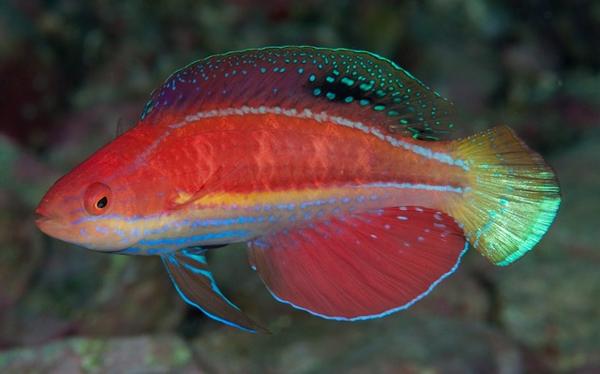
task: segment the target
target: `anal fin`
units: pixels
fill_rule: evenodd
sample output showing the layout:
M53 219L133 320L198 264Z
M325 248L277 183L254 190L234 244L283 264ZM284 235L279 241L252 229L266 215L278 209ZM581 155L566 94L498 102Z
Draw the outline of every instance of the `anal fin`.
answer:
M251 332L267 332L267 330L248 317L236 306L224 296L218 288L214 279L207 266L204 250L190 249L185 249L173 254L166 254L161 257L171 280L178 293L186 303L200 310L209 317L225 324Z
M250 261L276 299L324 318L349 321L381 317L399 310L406 309L425 296L439 283L455 270L468 246L462 230L453 218L441 212L419 207L395 207L368 212L352 214L346 217L333 217L325 221L272 234L249 243Z

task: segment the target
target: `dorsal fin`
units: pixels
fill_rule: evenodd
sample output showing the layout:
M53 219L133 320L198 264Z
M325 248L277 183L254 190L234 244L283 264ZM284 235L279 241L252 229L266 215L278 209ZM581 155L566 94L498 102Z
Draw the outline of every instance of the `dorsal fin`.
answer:
M243 108L276 108L301 112L308 110L374 126L383 134L427 140L435 140L446 135L454 125L451 120L452 104L391 61L369 52L344 49L333 49L310 47L270 47L261 49L253 49L212 56L193 63L171 75L163 85L153 93L146 105L141 117L145 124L160 124L167 114L170 121L184 120L186 116L217 110Z

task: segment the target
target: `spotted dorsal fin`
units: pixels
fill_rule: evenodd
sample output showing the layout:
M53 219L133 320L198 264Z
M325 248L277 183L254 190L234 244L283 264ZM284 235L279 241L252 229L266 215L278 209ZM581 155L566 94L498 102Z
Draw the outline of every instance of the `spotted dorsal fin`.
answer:
M206 113L223 110L239 111L240 115L251 111L240 110L249 108L258 110L272 108L300 113L308 111L316 115L323 114L376 127L384 135L430 140L446 137L453 126L451 118L452 106L448 101L391 61L369 52L349 50L308 47L272 47L261 49L253 49L212 56L189 65L171 75L163 85L153 93L142 114L142 123L151 125L172 124L191 118L198 113Z

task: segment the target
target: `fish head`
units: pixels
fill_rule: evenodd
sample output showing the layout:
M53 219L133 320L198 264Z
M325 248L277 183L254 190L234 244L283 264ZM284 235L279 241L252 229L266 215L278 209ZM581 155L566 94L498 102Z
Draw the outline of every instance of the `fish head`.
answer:
M151 184L160 188L160 181L150 181L139 173L145 168L142 162L139 168L134 167L136 154L140 154L135 142L126 142L126 133L97 152L88 159L58 180L43 197L35 211L36 217L36 224L41 231L52 237L97 251L116 252L132 246L141 239L139 223L157 203L150 198L144 186Z

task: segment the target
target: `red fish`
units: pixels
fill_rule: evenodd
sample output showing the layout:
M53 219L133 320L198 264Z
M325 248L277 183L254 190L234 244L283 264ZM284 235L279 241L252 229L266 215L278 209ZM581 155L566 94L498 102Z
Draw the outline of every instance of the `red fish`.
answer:
M276 299L324 318L352 321L380 317L412 306L455 270L470 245L496 265L508 265L535 246L551 225L560 203L559 185L551 168L507 127L497 127L464 139L450 140L452 104L397 65L370 52L306 47L273 47L216 55L194 63L176 72L151 96L136 126L112 141L54 184L37 207L38 227L48 235L95 250L123 254L160 256L181 298L214 319L252 332L262 328L231 303L219 290L207 266L206 253L216 247L237 242L248 242L250 262Z

